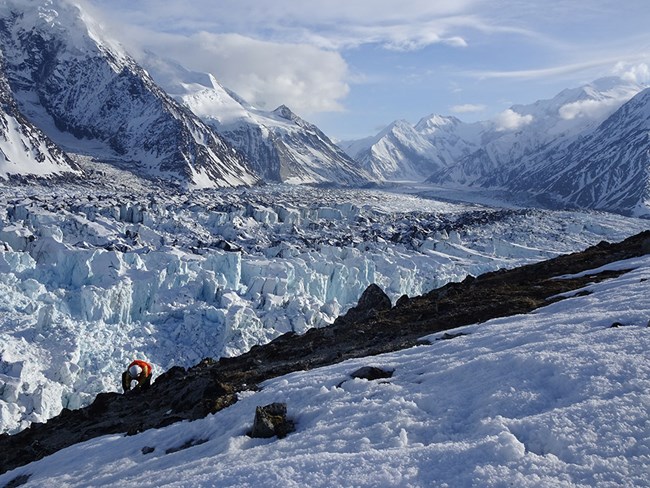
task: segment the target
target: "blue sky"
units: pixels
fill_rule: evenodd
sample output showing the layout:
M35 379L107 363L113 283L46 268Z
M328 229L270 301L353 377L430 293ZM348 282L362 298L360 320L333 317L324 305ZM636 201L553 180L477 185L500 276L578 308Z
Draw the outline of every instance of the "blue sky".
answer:
M432 113L456 116L465 121L493 119L514 103L530 103L603 76L618 74L644 83L650 80L650 5L647 0L323 0L319 2L295 0L84 0L87 7L106 24L108 30L137 56L138 50L149 49L177 60L191 69L211 72L227 87L257 106L272 109L283 103L336 139L360 138L373 134L397 118L415 122Z

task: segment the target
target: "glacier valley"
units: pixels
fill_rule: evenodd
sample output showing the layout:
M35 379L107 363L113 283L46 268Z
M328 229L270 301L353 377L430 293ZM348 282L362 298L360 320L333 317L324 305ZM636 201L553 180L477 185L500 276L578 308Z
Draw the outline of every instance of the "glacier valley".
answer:
M175 365L190 367L205 357L235 356L291 330L299 333L329 324L354 305L368 285L376 282L394 302L402 295L414 296L467 276L524 264L582 249L603 240L619 240L647 228L647 221L608 213L553 211L436 200L433 191L406 194L397 190L351 190L273 185L244 189L203 190L187 193L159 187L112 167L79 158L79 162L96 181L38 186L2 182L0 222L0 376L0 432L13 433L57 415L62 409L84 407L101 391L118 391L121 370L136 356L153 362L156 376Z

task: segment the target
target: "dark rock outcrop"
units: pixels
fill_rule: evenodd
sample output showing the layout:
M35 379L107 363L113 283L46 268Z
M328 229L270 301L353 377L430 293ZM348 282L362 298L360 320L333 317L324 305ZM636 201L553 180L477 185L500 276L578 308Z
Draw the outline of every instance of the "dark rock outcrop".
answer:
M350 376L357 379L365 379L370 381L378 379L383 379L392 377L394 371L390 370L385 370L381 368L377 367L369 366L365 366L353 372Z
M276 402L265 406L258 406L256 410L253 427L249 435L254 438L270 438L276 436L279 438L283 438L288 434L295 431L295 426L293 421L287 419L287 407L286 403L280 403Z
M380 312L390 310L392 307L391 300L379 286L374 283L368 286L361 296L357 305L349 310L345 315L337 318L334 325L339 325L347 323L364 321L375 316Z
M450 283L424 295L403 300L399 307L384 307L378 312L356 320L339 321L329 327L310 330L302 335L288 333L265 345L254 347L247 353L235 358L222 358L218 361L206 359L190 369L175 367L159 377L146 391L123 395L112 393L101 394L90 406L74 411L66 410L45 424L36 424L17 434L0 436L0 473L41 458L70 445L106 434L117 433L136 433L149 428L158 428L178 421L198 419L235 403L237 391L256 389L261 382L287 373L329 365L353 358L365 357L419 345L422 336L499 317L524 313L562 299L561 295L593 283L624 274L625 270L594 273L587 272L606 264L650 253L650 230L615 244L603 242L584 251L513 269L489 273L458 283Z

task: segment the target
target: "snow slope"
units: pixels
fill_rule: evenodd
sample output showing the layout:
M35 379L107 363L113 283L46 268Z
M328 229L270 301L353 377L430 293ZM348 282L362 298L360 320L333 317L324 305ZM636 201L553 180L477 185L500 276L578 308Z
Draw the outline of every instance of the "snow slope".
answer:
M129 436L112 435L91 440L0 476L0 486L17 478L30 486L114 486L169 487L202 486L419 487L426 486L459 487L626 487L647 486L650 443L647 413L650 408L650 339L648 295L650 291L650 258L645 257L607 265L608 269L633 269L618 278L585 287L591 294L571 297L526 315L494 320L456 330L468 334L448 341L430 337L431 344L380 356L349 361L313 371L295 373L266 382L261 391L244 393L236 404L204 419ZM283 439L252 439L248 437L256 406L285 401L298 430ZM350 373L367 364L395 371L390 379L374 381L350 378Z

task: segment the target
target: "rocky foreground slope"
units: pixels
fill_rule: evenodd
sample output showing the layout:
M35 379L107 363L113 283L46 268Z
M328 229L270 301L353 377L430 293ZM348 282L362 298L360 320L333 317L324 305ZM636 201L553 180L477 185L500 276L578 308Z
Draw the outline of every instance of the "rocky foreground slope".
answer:
M419 297L412 298L402 297L393 308L387 297L375 286L371 285L356 307L329 327L311 330L302 336L287 334L264 346L258 346L242 356L216 361L207 359L187 370L179 367L173 368L159 377L148 392L124 394L114 393L101 393L90 406L79 410L66 410L45 424L36 424L15 436L0 436L0 473L38 459L75 443L110 433L134 434L146 429L160 427L183 420L197 419L222 409L237 401L236 392L258 388L262 381L294 371L310 369L339 362L349 358L368 356L414 346L422 336L438 331L487 320L491 318L528 312L579 290L587 284L606 279L624 271L600 271L596 269L606 264L650 253L650 230L616 244L603 242L584 251L507 271L498 271L444 286ZM453 333L443 337L453 338Z

